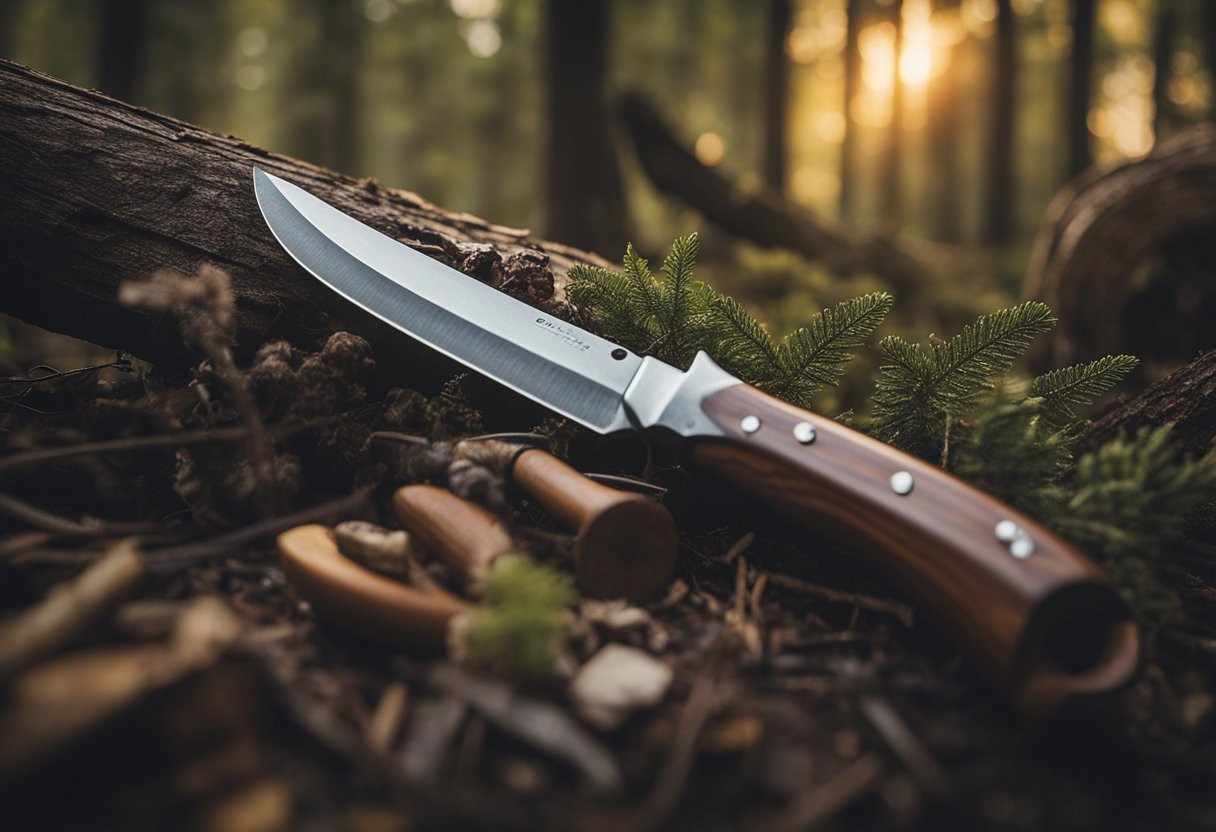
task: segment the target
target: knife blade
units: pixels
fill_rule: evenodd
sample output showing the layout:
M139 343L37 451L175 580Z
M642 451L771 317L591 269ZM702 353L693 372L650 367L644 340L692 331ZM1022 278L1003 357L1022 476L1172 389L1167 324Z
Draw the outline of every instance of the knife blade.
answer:
M718 474L806 524L835 535L906 589L998 690L1026 715L1041 716L1078 696L1106 691L1130 679L1138 661L1138 633L1105 574L1076 550L1035 521L937 468L835 422L768 396L725 372L701 351L686 372L629 350L535 309L371 229L296 186L260 170L254 170L255 193L267 225L284 249L306 270L342 296L414 338L595 431L637 430L681 449L696 468Z

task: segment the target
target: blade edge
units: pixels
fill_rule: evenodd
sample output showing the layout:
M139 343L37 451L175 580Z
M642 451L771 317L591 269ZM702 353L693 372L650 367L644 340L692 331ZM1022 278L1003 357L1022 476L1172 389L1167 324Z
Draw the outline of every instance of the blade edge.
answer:
M623 406L623 388L619 391L526 349L424 297L367 264L328 235L299 210L277 185L281 180L255 168L255 192L262 215L279 244L303 269L347 300L377 318L443 354L517 392L597 432L606 433L631 426ZM545 317L531 307L486 286L502 300L517 304L524 313ZM388 237L384 238L420 257L426 257ZM453 333L458 331L461 350L454 349ZM452 269L455 276L468 281L475 280ZM318 200L321 205L342 216L347 216Z

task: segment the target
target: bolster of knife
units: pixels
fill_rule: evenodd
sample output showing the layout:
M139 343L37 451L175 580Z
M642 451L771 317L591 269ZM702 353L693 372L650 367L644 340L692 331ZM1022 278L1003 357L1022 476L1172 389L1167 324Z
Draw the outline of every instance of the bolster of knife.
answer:
M702 402L702 409L724 435L696 442L690 452L693 464L717 473L797 519L812 523L847 543L879 571L898 582L1011 703L1027 717L1045 717L1073 699L1106 692L1128 681L1137 669L1139 632L1105 574L1067 543L1034 521L938 468L827 419L819 417L741 384L712 394Z

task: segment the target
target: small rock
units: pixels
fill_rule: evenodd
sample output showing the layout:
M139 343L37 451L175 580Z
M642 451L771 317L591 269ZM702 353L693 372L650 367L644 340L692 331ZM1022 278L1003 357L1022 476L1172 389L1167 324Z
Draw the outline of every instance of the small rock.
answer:
M340 550L351 559L372 570L392 576L403 577L409 574L410 552L409 534L402 530L391 530L366 521L349 521L338 524L333 531Z
M583 600L580 610L586 619L594 623L601 625L610 631L618 632L645 625L651 620L649 614L639 607L628 605L624 600L615 599L611 600Z
M610 731L620 727L634 711L655 705L663 699L674 677L670 667L641 650L617 644L608 644L579 670L571 684L570 693L576 710L588 723L601 730Z

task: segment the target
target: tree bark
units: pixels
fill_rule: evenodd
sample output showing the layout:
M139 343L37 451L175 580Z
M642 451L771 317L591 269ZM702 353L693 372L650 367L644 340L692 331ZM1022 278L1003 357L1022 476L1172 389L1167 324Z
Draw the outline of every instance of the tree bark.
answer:
M411 367L432 382L450 374L455 366L342 300L306 274L275 242L257 208L250 175L254 165L294 182L377 229L493 283L515 276L521 299L564 313L563 273L573 262L605 262L577 249L529 238L527 232L492 224L467 214L447 212L411 193L340 175L85 90L0 60L0 274L5 275L3 311L28 322L161 363L184 365L189 360L172 321L161 315L117 304L117 284L166 267L191 274L205 262L228 271L236 298L237 349L246 355L268 339L283 338L308 348L337 328L366 336L385 363ZM547 298L546 280L556 293Z
M1067 158L1067 177L1072 178L1092 164L1088 123L1093 62L1095 0L1073 0L1073 15L1072 19L1073 41L1070 63L1069 93L1065 117L1068 153Z
M763 98L764 104L764 143L763 170L765 183L776 193L784 195L786 175L786 146L785 135L788 105L789 67L786 52L786 45L791 19L791 0L772 0L768 17L767 44L765 54Z
M882 236L866 238L855 236L841 224L814 214L765 189L749 191L699 162L689 150L682 146L648 103L633 95L624 101L621 112L643 169L660 191L675 193L723 229L761 245L786 248L845 272L871 272L887 279L894 285L913 288L932 271L923 259L891 239Z
M990 130L989 174L986 182L984 240L987 244L999 245L1009 242L1013 229L1013 193L1015 88L1017 68L1016 41L1016 21L1011 0L998 0L996 49Z
M1216 434L1216 349L1205 353L1131 399L1118 405L1093 423L1086 437L1087 447L1095 448L1125 433L1131 435L1142 428L1173 424L1172 437L1183 452L1192 456L1201 456L1207 452Z

